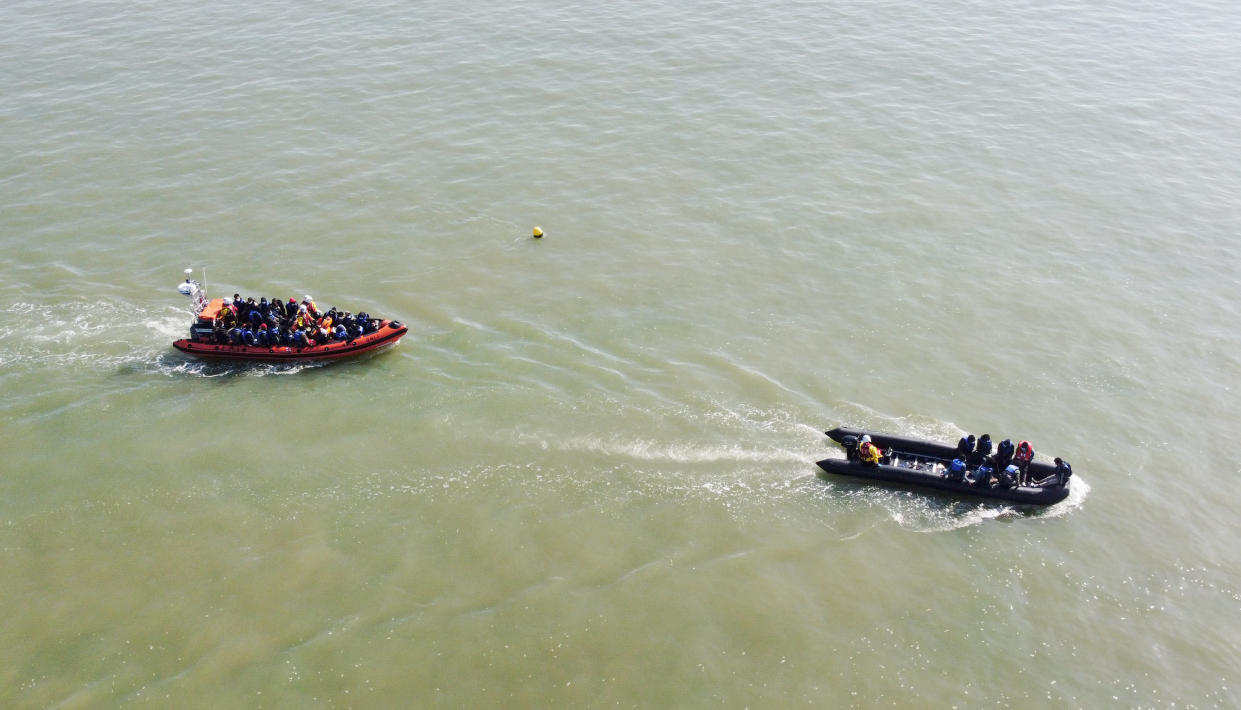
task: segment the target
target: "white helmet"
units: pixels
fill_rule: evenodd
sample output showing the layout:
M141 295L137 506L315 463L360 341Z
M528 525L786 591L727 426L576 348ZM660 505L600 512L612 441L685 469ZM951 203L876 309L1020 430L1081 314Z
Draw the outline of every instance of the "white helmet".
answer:
M863 443L871 443L871 437L868 435L863 435L861 439L862 444Z

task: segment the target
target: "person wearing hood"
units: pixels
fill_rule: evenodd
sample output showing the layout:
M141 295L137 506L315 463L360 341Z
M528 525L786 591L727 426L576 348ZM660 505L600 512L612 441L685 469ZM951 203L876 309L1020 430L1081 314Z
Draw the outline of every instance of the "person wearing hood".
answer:
M996 469L1001 470L1005 469L1012 459L1014 452L1014 446L1010 440L1006 438L999 443L996 450Z
M973 456L969 461L970 465L980 465L991 455L993 448L992 441L989 434L984 434L978 439Z
M976 442L974 435L970 434L961 438L958 443L956 455L968 461L974 454Z

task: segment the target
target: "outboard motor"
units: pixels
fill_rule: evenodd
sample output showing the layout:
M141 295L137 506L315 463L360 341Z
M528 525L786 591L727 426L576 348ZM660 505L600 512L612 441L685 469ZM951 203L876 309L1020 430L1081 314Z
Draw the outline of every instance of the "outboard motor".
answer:
M842 438L841 445L845 448L846 458L849 461L858 461L858 438L853 435L848 435Z

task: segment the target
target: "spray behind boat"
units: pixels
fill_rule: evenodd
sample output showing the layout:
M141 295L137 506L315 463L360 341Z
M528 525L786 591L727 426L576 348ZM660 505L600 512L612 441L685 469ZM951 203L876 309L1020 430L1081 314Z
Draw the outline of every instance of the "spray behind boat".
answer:
M182 294L190 298L191 300L190 308L192 316L197 317L207 305L208 301L204 285L198 281L191 278L192 268L187 268L183 271L186 277L184 282L178 285L177 290ZM203 280L205 283L205 268L203 271Z

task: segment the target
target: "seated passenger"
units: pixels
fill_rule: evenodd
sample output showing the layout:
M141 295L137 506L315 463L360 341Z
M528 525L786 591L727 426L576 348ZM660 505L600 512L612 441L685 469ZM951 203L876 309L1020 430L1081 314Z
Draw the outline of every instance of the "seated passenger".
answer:
M337 325L333 332L334 339L340 341L345 340L349 337L347 331L343 325Z
M998 445L996 452L996 466L997 470L1003 470L1011 461L1013 456L1014 448L1009 439L1004 439Z
M1058 478L1058 482L1061 487L1067 486L1068 482L1072 475L1072 469L1070 464L1059 457L1055 457L1054 461L1056 468L1056 474Z
M1015 485L1019 485L1019 470L1015 465L1010 464L997 475L997 487L1004 488L1010 488Z
M1031 484L1040 487L1056 486L1063 487L1067 485L1069 479L1072 475L1072 469L1070 464L1058 457L1054 458L1055 470L1052 474Z
M966 480L976 487L988 488L991 484L991 480L994 469L987 463L985 463L972 473Z
M361 330L358 325L356 320L352 315L347 312L344 321L344 325L348 334L351 339L359 337L361 334Z
M978 439L974 453L973 460L968 462L979 466L992 452L992 441L989 434L984 434Z
M957 455L952 461L945 473L945 477L954 481L963 481L967 468L966 460Z
M975 450L975 436L971 434L967 436L964 436L959 440L956 453L960 457L967 460L972 456Z
M859 459L862 464L867 465L878 465L881 458L881 453L877 446L872 443L869 435L863 435L859 448Z

